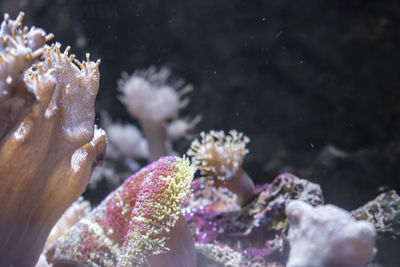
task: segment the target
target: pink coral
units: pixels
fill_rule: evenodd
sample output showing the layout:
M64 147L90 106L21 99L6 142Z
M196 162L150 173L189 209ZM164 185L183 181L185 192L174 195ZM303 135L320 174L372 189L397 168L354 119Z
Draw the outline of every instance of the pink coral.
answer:
M193 242L189 229L181 213L181 205L191 193L190 186L193 178L194 168L190 166L188 160L175 157L164 157L149 165L130 177L116 190L109 195L88 217L83 219L58 241L54 253L54 262L69 260L85 264L105 266L139 266L147 264L154 266L195 266L196 260Z

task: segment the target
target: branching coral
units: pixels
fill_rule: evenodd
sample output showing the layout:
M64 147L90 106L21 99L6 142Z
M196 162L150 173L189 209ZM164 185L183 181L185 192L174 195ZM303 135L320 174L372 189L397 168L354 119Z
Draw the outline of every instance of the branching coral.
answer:
M106 266L140 266L148 264L152 266L195 266L196 262L193 240L187 225L181 213L181 205L191 193L190 186L193 178L194 168L190 166L188 160L175 157L164 157L144 168L129 178L116 190L109 195L88 217L81 220L63 237L57 243L54 251L49 253L55 263L68 260L77 262L82 264Z
M29 29L21 24L24 14L20 13L16 20L11 20L6 13L0 29L0 194L0 256L2 265L31 266L37 261L46 239L53 226L64 211L84 190L88 182L93 167L102 160L105 152L105 133L94 126L94 103L99 83L99 73L98 68L100 61L91 62L87 53L87 61L80 62L74 59L74 55L68 56L69 46L62 54L59 43L48 46L44 44L52 38L52 34L46 35L44 31L33 27Z
M357 221L352 217L350 213L333 205L328 205L313 207L309 204L299 200L290 202L286 209L286 214L288 219L289 227L288 237L291 248L287 267L297 267L308 266L312 267L329 266L355 267L362 266L370 261L373 254L376 235L376 231L373 225L366 221Z
M203 175L217 187L221 186L226 187L237 195L238 204L243 205L254 195L254 185L251 179L242 168L243 157L248 153L245 145L249 142L249 138L234 130L232 130L228 136L222 131L212 131L208 134L201 132L201 141L197 140L197 139L193 141L187 154L192 157L193 164L201 171L201 175Z
M170 82L170 71L164 67L158 71L153 66L147 70L135 72L131 77L124 73L122 78L119 82L119 89L123 94L120 98L121 102L125 105L130 115L138 120L146 138L149 146L149 160L153 161L159 158L170 154L171 147L170 140L175 139L181 136L198 121L198 117L191 122L185 120L181 120L171 123L169 128L168 121L176 118L180 109L186 106L189 102L189 98L181 98L186 94L191 91L191 86L183 86L183 82L179 80L174 83Z

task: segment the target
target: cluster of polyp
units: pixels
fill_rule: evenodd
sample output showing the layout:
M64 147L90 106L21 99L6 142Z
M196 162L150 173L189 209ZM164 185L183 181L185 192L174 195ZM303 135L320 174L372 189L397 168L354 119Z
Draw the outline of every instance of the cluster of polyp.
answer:
M196 261L193 240L181 213L181 205L191 193L190 186L193 178L194 168L190 166L187 159L172 157L164 157L146 167L126 180L118 189L113 192L91 213L89 217L82 220L71 229L65 236L60 239L56 245L53 261L70 260L86 264L96 264L102 266L138 266L150 264L150 266L195 266Z
M193 163L208 180L214 185L218 187L221 186L225 187L237 194L238 204L243 205L254 195L254 185L251 179L242 168L243 157L249 152L245 145L249 142L249 138L240 133L235 130L231 130L228 136L222 131L210 131L210 133L206 133L202 132L200 141L196 139L192 143L188 153L192 158Z

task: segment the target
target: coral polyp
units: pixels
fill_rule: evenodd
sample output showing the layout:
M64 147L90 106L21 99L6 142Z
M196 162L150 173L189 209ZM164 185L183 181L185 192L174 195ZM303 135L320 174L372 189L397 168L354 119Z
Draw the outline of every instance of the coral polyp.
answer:
M251 179L243 169L242 164L244 156L248 153L246 145L251 139L235 130L231 130L227 136L223 131L210 131L210 133L201 133L201 140L194 140L187 154L192 157L193 164L200 170L200 173L206 177L208 182L217 187L221 186L229 189L237 195L237 200L238 204L242 205L248 202L250 198L254 195L254 185Z

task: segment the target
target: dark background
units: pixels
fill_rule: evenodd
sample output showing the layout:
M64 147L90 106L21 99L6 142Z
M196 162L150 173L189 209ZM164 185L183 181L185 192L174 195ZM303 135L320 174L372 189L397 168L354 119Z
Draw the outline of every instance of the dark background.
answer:
M399 191L400 131L400 4L396 1L379 1L357 0L353 1L281 0L272 1L204 0L177 1L147 0L132 1L74 0L7 1L1 0L0 13L9 12L13 19L21 8L26 14L25 23L37 26L55 34L55 39L65 47L71 45L71 52L82 58L87 50L93 59L101 58L101 83L96 107L98 112L106 109L114 120L133 121L117 98L117 82L123 70L132 73L135 69L146 68L152 65L169 67L175 76L183 78L195 87L189 107L182 113L193 116L200 114L204 117L195 129L195 133L212 129L236 129L251 137L250 152L245 161L245 169L257 183L269 182L280 172L287 171L321 184L327 202L352 210L389 188ZM188 147L189 141L182 141L176 148L183 154Z

